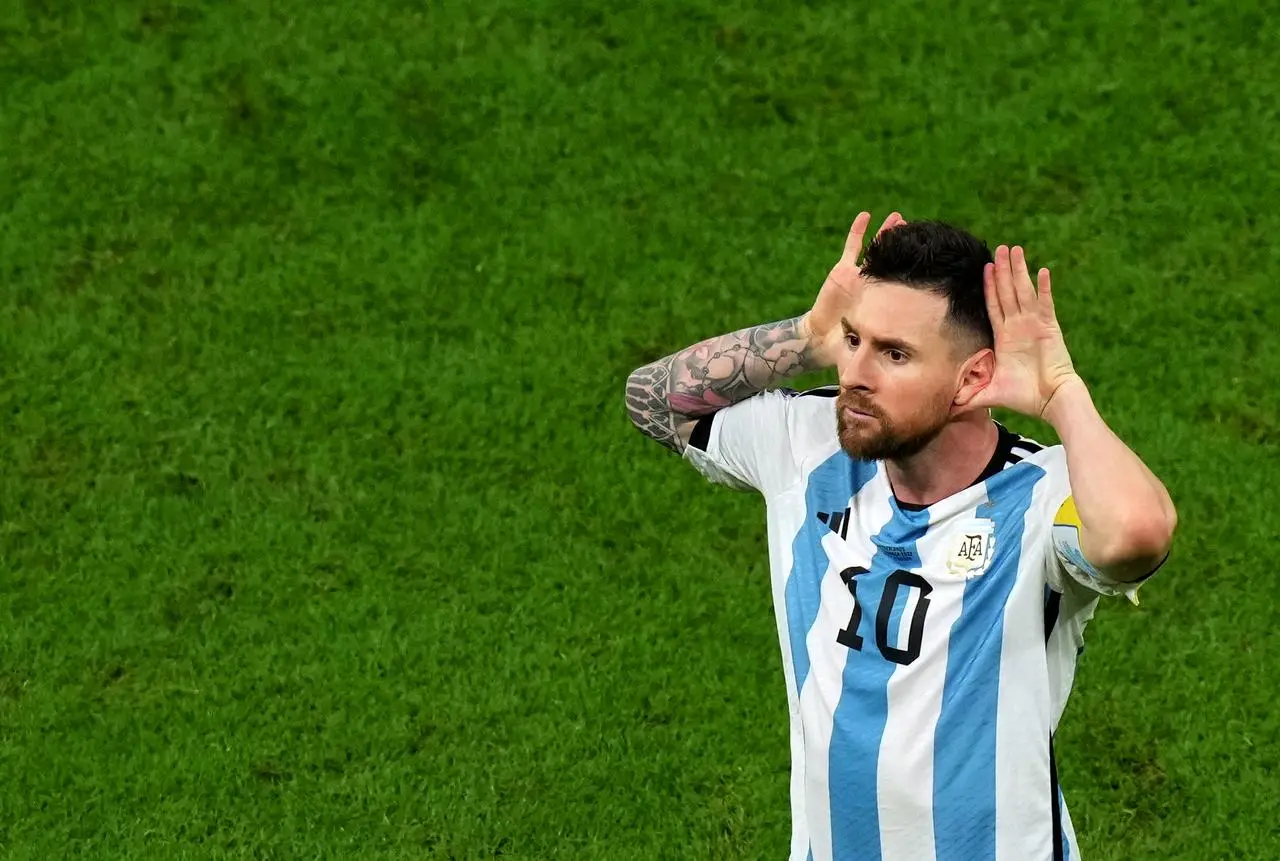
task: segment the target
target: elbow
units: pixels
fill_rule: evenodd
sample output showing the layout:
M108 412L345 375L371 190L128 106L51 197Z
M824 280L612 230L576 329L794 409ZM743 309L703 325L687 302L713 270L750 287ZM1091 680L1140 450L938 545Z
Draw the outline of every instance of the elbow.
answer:
M653 366L647 366L632 373L628 378L625 396L625 402L628 416L633 426L643 435L658 442L668 449L677 453L682 452L688 439L688 423L682 423L672 409L667 399L664 380L660 380L661 385L656 385L652 372Z
M1110 572L1120 580L1141 579L1156 569L1169 554L1177 524L1176 510L1170 504L1167 509L1144 515L1132 515L1115 524L1114 538L1088 550L1087 557L1097 567Z
M1171 545L1173 536L1176 530L1178 523L1178 517L1176 509L1171 500L1166 504L1165 515L1163 521L1166 539L1166 548Z
M628 417L633 425L639 430L643 430L645 425L644 418L646 412L645 408L647 391L644 381L637 376L639 372L633 372L627 379L624 396L624 401Z
M1123 537L1123 543L1132 555L1156 557L1161 560L1168 554L1178 522L1177 511L1168 495L1165 491L1161 496L1158 506L1145 507L1140 511L1132 511L1129 516L1125 517L1117 534Z
M1177 511L1170 498L1165 494L1158 516L1150 518L1150 522L1143 524L1139 533L1146 548L1161 561L1167 556L1171 548L1178 521Z
M657 440L669 447L676 447L675 432L671 420L671 411L662 393L656 390L647 366L634 372L627 379L624 401L628 417L633 427L646 437Z

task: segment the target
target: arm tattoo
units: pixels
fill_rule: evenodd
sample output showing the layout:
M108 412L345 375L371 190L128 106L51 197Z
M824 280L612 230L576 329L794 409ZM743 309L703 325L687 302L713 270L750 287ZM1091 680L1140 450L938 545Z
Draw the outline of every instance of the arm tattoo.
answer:
M777 381L821 368L799 328L801 317L749 328L706 340L636 370L628 379L626 391L627 408L633 423L644 433L676 452L683 451L684 444L677 431L678 424L706 415L756 394Z

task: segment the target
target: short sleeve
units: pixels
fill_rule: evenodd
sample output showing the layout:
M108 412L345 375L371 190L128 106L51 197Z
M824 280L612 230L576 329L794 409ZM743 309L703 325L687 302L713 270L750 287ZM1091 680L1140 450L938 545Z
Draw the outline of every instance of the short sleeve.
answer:
M1053 564L1059 574L1097 594L1104 596L1126 596L1134 605L1138 604L1137 590L1155 571L1140 580L1132 582L1120 582L1111 579L1086 559L1081 548L1080 535L1081 522L1072 496L1068 495L1057 508L1052 524Z
M790 429L792 405L798 395L793 389L767 390L700 419L690 444L685 447L684 457L711 481L743 490L755 490L767 495L789 486L797 474Z

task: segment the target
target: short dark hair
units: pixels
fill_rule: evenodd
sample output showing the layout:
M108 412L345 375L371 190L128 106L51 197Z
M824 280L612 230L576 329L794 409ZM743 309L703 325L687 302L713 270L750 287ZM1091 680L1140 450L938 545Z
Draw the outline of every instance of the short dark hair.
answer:
M984 295L983 277L985 264L993 261L992 253L983 241L965 231L938 221L912 222L887 230L874 239L866 251L862 272L865 278L894 282L929 290L945 297L948 302L947 322L961 332L970 335L983 347L992 347L995 341Z

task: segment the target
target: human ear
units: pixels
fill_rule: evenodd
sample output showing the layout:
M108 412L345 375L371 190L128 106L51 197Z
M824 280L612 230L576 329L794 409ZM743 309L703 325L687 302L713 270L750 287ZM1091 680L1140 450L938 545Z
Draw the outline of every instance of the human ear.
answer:
M995 366L995 354L991 348L982 348L965 360L958 373L956 384L956 393L952 400L952 413L958 413L967 411L978 394L988 387L994 378Z

